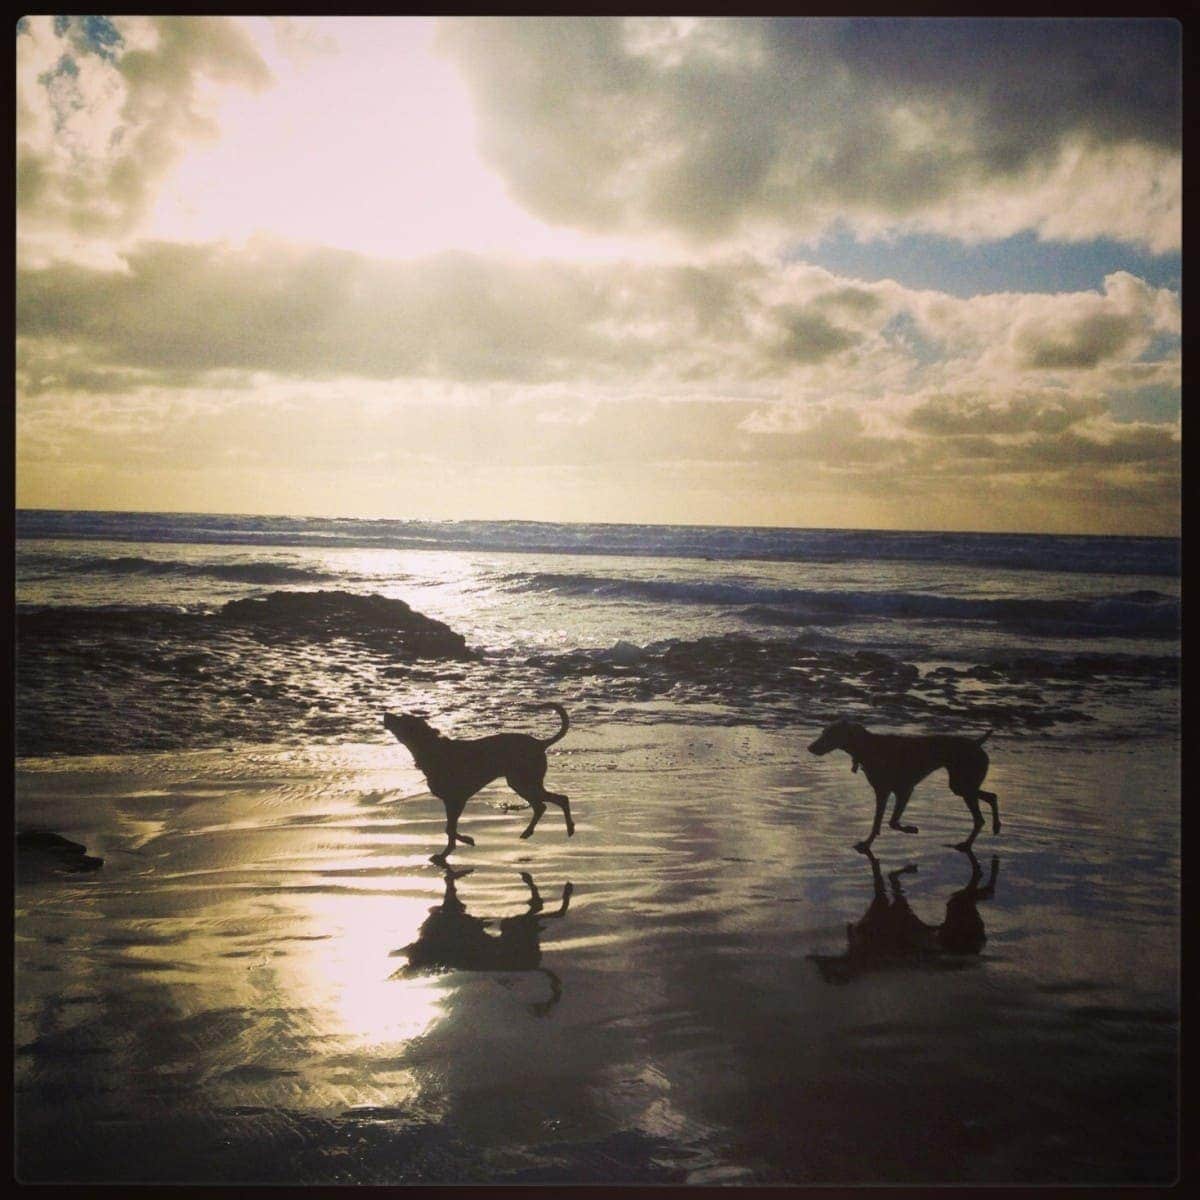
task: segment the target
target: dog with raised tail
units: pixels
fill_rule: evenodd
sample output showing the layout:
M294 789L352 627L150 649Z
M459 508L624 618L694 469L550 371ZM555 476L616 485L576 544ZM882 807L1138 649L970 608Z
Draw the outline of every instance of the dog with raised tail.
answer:
M936 770L946 768L950 790L964 800L975 822L971 835L955 849L969 850L984 823L979 804L982 799L992 810L992 834L1000 833L997 794L980 788L989 768L989 757L981 747L991 730L976 738L959 735L930 735L910 736L872 733L859 723L841 719L828 726L807 749L817 756L843 749L851 758L853 774L861 766L875 793L875 814L870 836L855 847L866 852L878 835L889 795L896 795L889 827L907 833L918 833L916 825L903 825L900 819L916 785Z
M534 706L555 709L561 721L560 729L546 740L519 733L502 733L476 739L452 739L444 736L417 715L384 713L383 725L409 750L418 769L424 774L431 793L443 802L446 814L447 847L430 858L442 865L457 843L474 846L474 839L457 831L457 823L468 800L487 784L500 777L534 809L532 818L520 837L530 837L550 802L563 810L568 837L575 833L568 796L547 791L543 782L548 768L546 749L566 735L570 722L563 706L552 702Z

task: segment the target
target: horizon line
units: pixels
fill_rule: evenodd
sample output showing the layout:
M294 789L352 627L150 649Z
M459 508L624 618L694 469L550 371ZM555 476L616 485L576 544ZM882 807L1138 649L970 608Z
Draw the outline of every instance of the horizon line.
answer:
M403 522L433 524L481 523L562 526L602 525L628 528L786 530L801 532L854 532L884 534L966 534L1005 537L1060 537L1144 539L1181 541L1182 533L1149 534L1007 529L1003 530L968 528L955 529L919 527L808 526L800 525L692 522L642 522L602 520L547 520L539 518L395 516L339 516L330 514L258 513L222 510L160 509L51 508L36 506L14 506L14 515L25 513L92 513L114 515L208 516L321 521Z

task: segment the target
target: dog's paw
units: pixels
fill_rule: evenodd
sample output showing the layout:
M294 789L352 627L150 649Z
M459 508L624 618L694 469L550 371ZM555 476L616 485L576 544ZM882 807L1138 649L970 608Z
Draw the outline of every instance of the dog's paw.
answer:
M473 837L466 835L456 834L456 840L465 844L473 847L475 844Z
M864 840L855 844L854 848L861 853L865 853L870 851L871 841L869 840Z
M429 861L437 865L444 867L448 866L446 855L441 853L437 853L430 856Z
M529 829L526 829L519 835L521 839L528 839L532 834L533 830Z
M913 825L898 825L892 827L907 834L915 834L919 832L918 826Z
M575 829L574 825L569 825L567 828L567 836L570 837L574 835Z

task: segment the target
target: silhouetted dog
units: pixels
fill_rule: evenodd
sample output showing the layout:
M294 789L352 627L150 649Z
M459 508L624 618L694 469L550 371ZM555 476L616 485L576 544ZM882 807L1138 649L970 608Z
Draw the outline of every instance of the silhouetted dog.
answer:
M443 903L432 910L419 931L416 941L396 954L404 954L409 960L402 973L407 976L426 973L431 970L448 969L487 972L539 972L547 977L551 987L551 999L531 1005L535 1014L544 1016L561 997L561 981L553 972L541 965L540 933L542 920L565 917L574 887L568 881L564 886L558 911L543 913L543 901L530 874L522 871L521 878L530 889L529 910L521 916L500 919L498 936L486 932L489 920L470 915L456 893L456 879L470 873L469 869L458 872L448 870L445 875L446 888Z
M568 837L574 834L574 825L567 796L547 791L542 783L547 769L546 748L562 738L570 726L566 711L555 702L537 706L554 708L562 722L559 732L545 740L522 734L505 733L477 739L461 740L444 737L421 717L407 714L384 714L383 725L410 751L417 767L424 773L430 792L445 804L447 843L444 851L431 857L434 862L443 863L457 841L474 846L473 838L457 833L457 822L469 798L490 782L503 776L510 787L533 807L533 817L520 837L529 838L550 801L564 811Z
M981 888L982 870L972 851L963 849L971 864L970 881L948 899L942 924L928 925L912 911L901 887L900 877L918 870L913 864L888 873L891 889L890 899L878 861L870 850L865 851L873 869L874 899L860 921L846 925L847 951L841 956L810 954L826 982L843 984L862 974L882 968L917 963L932 967L959 965L965 959L980 952L987 938L977 905L994 895L1000 859L993 857L988 882Z
M991 805L994 835L1000 831L997 795L980 789L989 765L988 755L981 748L990 731L977 738L947 735L906 736L872 734L859 723L840 720L829 726L809 747L811 753L821 756L839 748L850 755L854 773L861 765L875 792L876 808L870 837L855 845L861 851L867 850L879 832L888 796L895 793L896 801L889 826L907 833L918 833L917 826L900 824L900 818L917 783L939 768L947 768L950 789L964 800L973 818L974 827L970 836L955 848L968 850L985 822L978 807L981 799Z

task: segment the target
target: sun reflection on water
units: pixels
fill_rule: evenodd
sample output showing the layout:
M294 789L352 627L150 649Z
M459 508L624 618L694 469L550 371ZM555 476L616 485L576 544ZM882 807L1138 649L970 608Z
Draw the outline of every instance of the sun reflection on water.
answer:
M331 936L299 944L304 948L290 960L297 994L319 1019L329 1022L327 1032L357 1049L395 1054L406 1043L425 1034L441 1016L445 991L437 979L403 978L397 973L404 960L392 953L411 942L428 911L428 900L416 896L312 894L303 898L309 907L307 924Z

